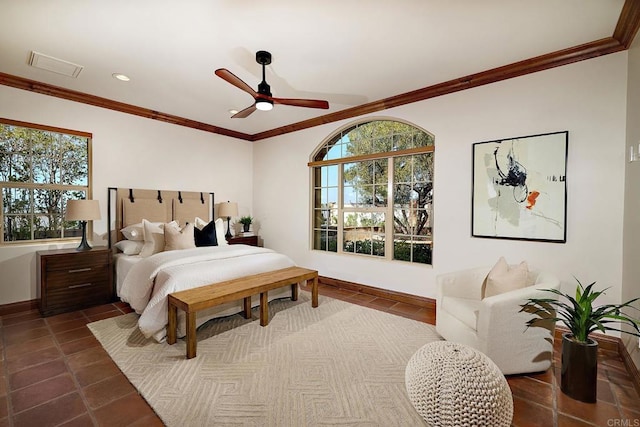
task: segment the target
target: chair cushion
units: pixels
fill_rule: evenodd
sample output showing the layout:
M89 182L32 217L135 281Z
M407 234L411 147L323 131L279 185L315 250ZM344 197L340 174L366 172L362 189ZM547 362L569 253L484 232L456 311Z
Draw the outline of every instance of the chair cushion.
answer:
M477 323L478 315L482 302L479 300L465 298L447 297L443 297L441 304L442 304L441 309L448 312L452 316L456 318L475 331L477 328Z
M498 261L488 274L483 289L483 298L489 297L514 290L523 288L527 286L529 273L526 261L522 261L517 267L510 268L503 256Z

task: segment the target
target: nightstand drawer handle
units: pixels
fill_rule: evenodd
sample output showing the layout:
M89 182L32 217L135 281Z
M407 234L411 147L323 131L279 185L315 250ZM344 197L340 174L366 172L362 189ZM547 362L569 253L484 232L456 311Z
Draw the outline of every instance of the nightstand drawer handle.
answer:
M83 283L85 284L81 284L68 286L69 289L78 288L86 287L94 285L91 283Z
M70 273L75 273L82 272L91 271L91 268L83 268L79 269L76 269L67 271Z

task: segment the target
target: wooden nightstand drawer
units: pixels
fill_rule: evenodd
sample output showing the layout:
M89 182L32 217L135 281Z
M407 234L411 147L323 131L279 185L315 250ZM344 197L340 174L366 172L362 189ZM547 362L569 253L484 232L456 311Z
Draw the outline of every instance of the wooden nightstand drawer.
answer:
M258 236L245 236L247 237L239 236L234 236L228 240L229 245L230 244L242 244L254 246L258 246Z
M46 271L61 271L73 274L97 267L107 266L109 263L109 256L108 252L100 249L83 252L75 252L71 253L54 251L56 253L46 256Z
M104 281L109 274L108 265L101 265L103 266L91 267L85 267L72 269L58 270L51 271L47 273L47 288L49 289L66 288L71 286L78 287L87 284Z
M86 307L91 305L95 305L109 302L110 296L109 285L106 280L102 281L76 285L71 285L67 287L50 290L47 295L47 307L48 311L55 312L69 311Z
M69 249L42 251L37 252L38 276L38 293L40 313L44 316L51 315L111 302L114 295L112 278L111 257L111 251L106 248L95 248L89 251L78 252L74 249Z

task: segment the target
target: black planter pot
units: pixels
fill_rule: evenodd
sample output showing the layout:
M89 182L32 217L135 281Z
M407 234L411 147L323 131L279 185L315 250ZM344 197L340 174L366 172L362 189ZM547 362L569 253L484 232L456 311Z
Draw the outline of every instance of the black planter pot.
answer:
M243 231L245 232L249 232L250 230L250 224L243 224Z
M572 334L564 334L562 344L561 391L572 398L583 402L592 403L596 403L597 387L597 355L598 345L596 341L589 339L587 344L577 342L572 340Z

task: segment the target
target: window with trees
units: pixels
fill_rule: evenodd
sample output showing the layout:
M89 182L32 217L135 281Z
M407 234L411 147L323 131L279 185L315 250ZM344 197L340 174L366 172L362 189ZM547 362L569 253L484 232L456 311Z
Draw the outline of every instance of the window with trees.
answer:
M433 246L432 231L434 136L408 123L391 120L374 120L351 126L332 136L318 149L309 165L312 169L312 235L313 249L339 253L349 253L418 263L431 264Z
M90 178L91 134L2 119L0 119L0 180L2 243L38 241L53 239L73 238L82 235L77 221L64 221L65 206L68 200L86 198L90 195Z

